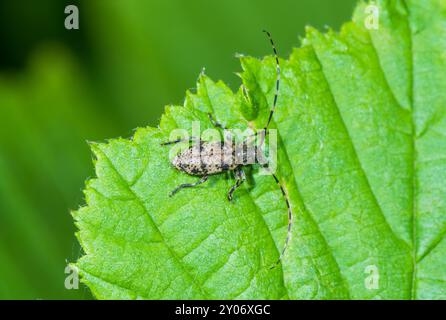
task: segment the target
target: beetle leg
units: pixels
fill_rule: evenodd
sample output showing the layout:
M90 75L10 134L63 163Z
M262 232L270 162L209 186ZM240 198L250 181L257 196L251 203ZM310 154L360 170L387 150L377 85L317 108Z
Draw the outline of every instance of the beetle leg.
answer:
M194 183L188 184L182 184L173 190L169 195L170 197L177 193L180 190L184 188L189 188L194 187L203 183L207 181L208 177L209 176L205 175L198 181Z
M212 125L216 127L224 130L224 139L225 143L227 141L231 143L232 141L232 136L229 130L225 127L215 120L211 113L208 113L209 118Z
M244 169L238 168L235 169L235 173L236 181L235 185L231 187L231 188L229 191L227 196L229 201L232 201L234 191L246 180L246 176L243 170Z
M192 142L197 140L196 138L192 137L185 139L179 139L171 141L166 142L159 144L162 146L168 145L175 144L188 141L188 142Z
M248 136L247 139L253 138L257 138L259 136L261 137L259 138L261 142L260 141L259 145L262 145L265 140L265 138L269 133L270 132L266 129L261 129L263 130L258 131L253 134Z
M214 119L214 118L211 113L208 113L209 118L211 123L212 123L212 125L218 128L224 129L225 130L226 128Z

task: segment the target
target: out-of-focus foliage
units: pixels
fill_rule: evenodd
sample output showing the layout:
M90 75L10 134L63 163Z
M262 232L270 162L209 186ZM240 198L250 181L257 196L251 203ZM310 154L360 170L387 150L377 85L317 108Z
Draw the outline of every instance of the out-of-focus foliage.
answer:
M0 80L0 143L1 147L0 160L1 177L0 182L0 233L1 257L0 272L2 279L0 285L2 298L48 298L77 297L79 293L64 290L64 271L65 259L72 260L79 254L78 246L74 240L69 222L69 210L82 200L76 193L85 176L90 174L89 163L91 158L85 141L87 137L99 139L106 133L111 133L111 122L106 115L99 115L91 91L66 52L52 50L43 51L32 59L26 75L3 76Z
M325 24L335 27L349 18L355 0L336 2L331 0L279 1L260 0L238 1L212 1L198 0L188 1L94 0L69 2L79 6L81 31L68 31L63 28L65 2L53 0L31 1L20 0L0 2L0 294L0 298L85 298L91 295L84 289L68 291L64 287L66 261L75 261L80 255L79 246L74 236L74 228L69 212L84 202L81 191L85 178L93 174L93 170L87 140L100 141L108 137L131 136L134 127L157 124L164 105L171 103L181 103L185 89L192 87L201 68L206 67L207 73L228 83L234 88L240 84L233 72L239 70L238 61L233 57L236 52L259 56L270 52L260 31L265 27L273 32L282 56L287 56L308 23L321 28Z

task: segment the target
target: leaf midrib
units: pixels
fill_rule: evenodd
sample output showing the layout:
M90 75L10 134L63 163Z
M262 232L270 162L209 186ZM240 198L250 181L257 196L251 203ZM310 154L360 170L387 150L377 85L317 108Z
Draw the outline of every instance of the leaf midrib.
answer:
M324 68L318 56L316 51L313 46L311 46L313 51L315 54L314 56L316 61L320 67L321 73L327 86L329 93L337 112L338 117L341 122L344 129L351 144L354 156L362 173L366 183L366 185L369 190L374 202L376 206L379 210L381 216L392 234L398 242L402 243L406 245L406 242L397 235L388 221L371 185L366 171L363 166L350 133L343 117L342 116L341 111L335 97L335 95L331 87L325 72L324 73ZM344 277L342 273L342 269L338 269L341 275L344 282ZM382 72L385 78L385 73L380 63L379 63ZM386 81L387 88L391 91L391 88ZM351 293L347 285L347 289L349 293L349 297ZM337 264L339 265L336 259L333 257ZM380 56L376 55L378 60L379 61L379 57ZM319 229L319 226L316 222L316 224Z
M402 0L406 10L407 27L408 25L410 59L409 70L409 100L411 107L411 114L412 142L411 146L412 150L412 265L412 276L410 298L412 300L416 299L417 265L417 201L416 197L417 193L416 180L416 164L417 160L416 141L416 122L414 118L415 117L414 90L414 62L413 39L413 34L411 26L410 11L408 6L406 0Z
M286 164L290 169L293 175L292 182L299 198L301 199L302 209L308 213L308 218L311 219L312 224L317 228L318 233L323 241L325 246L329 249L328 251L334 262L339 273L340 279L344 286L346 290L349 298L351 296L348 284L348 282L342 274L340 266L338 262L334 256L326 238L322 232L319 225L314 218L313 215L307 207L303 199L302 194L299 187L297 182L296 175L291 164L290 156L281 136L279 127L277 126L277 122L273 119L271 124L274 124L277 129L278 138L280 147L284 152ZM260 82L259 82L255 73L253 73L253 78L254 78L260 93L262 94L265 101L268 101L266 94L261 89ZM282 276L285 289L289 297L289 292L286 283L284 275L283 268L282 269ZM316 264L314 264L315 272L320 275L321 274ZM292 208L293 215L293 219L297 218L296 217L297 211ZM276 243L275 246L280 256L281 249L276 246ZM285 75L282 75L282 79L285 79Z
M300 199L302 199L301 203L303 208L308 214L309 219L311 219L311 223L313 223L327 248L331 248L330 247L326 238L322 232L319 225L314 218L312 214L308 208L303 200L302 194L299 188L297 181L296 176L292 167L288 151L284 144L280 134L280 130L277 130L280 144L283 148L287 163L293 173L293 177L292 181L298 195ZM328 250L335 263L341 279L340 279L344 286L347 292L349 298L351 297L348 283L342 273L340 266L338 262L332 253L332 250ZM318 268L315 263L315 271L321 278L321 273ZM294 218L295 218L297 211L293 210ZM283 279L283 280L285 284L285 279Z

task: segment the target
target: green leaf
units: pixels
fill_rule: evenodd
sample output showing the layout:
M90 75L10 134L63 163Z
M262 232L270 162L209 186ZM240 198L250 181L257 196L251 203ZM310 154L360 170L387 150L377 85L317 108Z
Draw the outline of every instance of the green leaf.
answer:
M159 145L169 139L169 133L176 128L190 129L192 120L200 121L202 129L211 127L206 113L211 111L219 121L229 128L263 127L274 94L275 66L271 56L261 60L242 56L242 79L249 95L240 90L235 94L221 82L215 83L203 74L199 78L196 93L187 92L184 105L167 107L158 128L139 128L131 140L119 139L92 145L97 177L88 182L85 193L87 205L72 214L79 229L78 237L86 253L76 264L85 282L97 298L190 299L446 299L446 29L446 1L378 1L380 20L378 31L365 28L366 4L358 5L352 22L344 25L339 33L330 30L324 34L309 27L301 48L294 50L288 60L282 60L282 77L279 101L273 124L279 136L278 175L290 198L294 214L291 241L281 264L276 269L269 268L277 259L286 237L287 218L285 202L272 177L259 175L256 167L249 171L249 183L239 190L233 203L227 201L226 192L235 181L230 174L212 176L206 184L180 192L172 198L167 195L177 185L198 180L176 170L169 163L169 149Z

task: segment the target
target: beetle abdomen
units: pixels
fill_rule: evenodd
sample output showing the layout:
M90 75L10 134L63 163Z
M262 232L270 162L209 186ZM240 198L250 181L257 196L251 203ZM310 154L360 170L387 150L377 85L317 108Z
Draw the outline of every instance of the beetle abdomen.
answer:
M234 155L233 150L231 146L227 147L221 142L201 142L199 148L197 146L193 146L175 156L172 163L176 168L191 175L202 176L215 174L230 170L234 170L237 166Z

